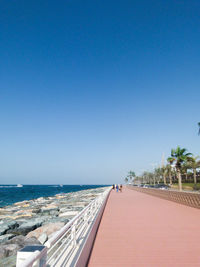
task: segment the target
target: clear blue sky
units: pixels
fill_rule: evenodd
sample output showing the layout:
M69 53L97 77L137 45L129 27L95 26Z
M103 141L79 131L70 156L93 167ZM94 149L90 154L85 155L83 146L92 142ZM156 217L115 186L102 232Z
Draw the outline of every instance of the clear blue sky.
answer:
M122 182L128 171L133 169L138 175L144 170L152 170L152 163L160 164L162 153L169 156L171 148L178 146L185 147L196 155L200 153L200 138L197 134L198 130L197 123L200 119L200 0L168 0L164 1L146 0L135 1L131 0L100 0L61 0L57 1L47 0L1 0L0 5L0 183L53 184L97 184Z

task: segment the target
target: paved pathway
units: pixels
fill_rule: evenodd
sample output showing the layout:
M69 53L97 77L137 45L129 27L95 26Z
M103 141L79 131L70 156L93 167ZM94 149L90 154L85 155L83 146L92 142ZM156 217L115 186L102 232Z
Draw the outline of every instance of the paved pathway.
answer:
M91 267L112 267L116 266L125 267L129 266L146 267L187 267L200 266L200 210L138 192L128 189L124 189L123 193L112 192L109 198L97 235L94 246L88 266Z

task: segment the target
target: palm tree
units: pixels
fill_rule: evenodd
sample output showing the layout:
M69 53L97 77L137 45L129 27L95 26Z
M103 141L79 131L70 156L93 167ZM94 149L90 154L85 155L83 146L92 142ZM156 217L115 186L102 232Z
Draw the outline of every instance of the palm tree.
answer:
M154 175L152 172L149 172L149 184L152 184L152 182L155 186L155 182Z
M188 162L188 163L190 167L193 171L194 179L194 183L196 186L197 182L196 173L196 169L200 167L200 160L196 160L200 157L191 157Z
M124 179L126 183L128 182L128 178L127 177Z
M167 170L165 166L162 166L161 169L163 180L163 181L166 186L166 178Z
M174 161L174 158L170 157L168 157L167 160L168 164L167 165L167 172L169 176L170 184L171 186L172 184L172 165Z
M154 171L155 175L156 179L157 177L157 183L161 182L160 181L160 178L162 174L161 168L159 167L157 169L156 167Z
M189 161L191 157L189 157L193 154L189 153L186 153L187 149L183 148L181 149L179 146L175 149L171 149L171 157L174 159L177 172L179 188L179 191L182 191L182 182L181 171L181 167L184 162Z
M184 162L182 166L183 174L185 174L186 182L188 179L188 173L187 172L189 168L190 170L190 166L189 162Z
M166 167L166 172L169 178L169 182L171 186L172 184L172 179L171 168L172 168L170 164L167 164Z
M136 175L135 176L135 172L131 171L129 171L128 174L127 178L128 176L130 180L130 182L132 182L132 181Z

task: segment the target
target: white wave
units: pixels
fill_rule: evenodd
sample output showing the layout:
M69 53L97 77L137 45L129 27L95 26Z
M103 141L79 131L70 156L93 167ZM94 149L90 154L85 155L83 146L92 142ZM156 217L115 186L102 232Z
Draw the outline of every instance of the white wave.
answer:
M4 185L6 186L0 186L0 188L7 188L18 187L16 185L14 186L8 186Z

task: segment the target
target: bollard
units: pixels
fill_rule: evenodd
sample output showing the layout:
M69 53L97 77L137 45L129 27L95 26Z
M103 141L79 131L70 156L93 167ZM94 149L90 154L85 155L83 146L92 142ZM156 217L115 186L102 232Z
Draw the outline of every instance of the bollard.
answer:
M42 255L32 266L32 264L28 266L41 267L45 267L46 265L47 253L47 249L45 246L41 245L28 245L30 246L26 246L17 252L17 258L16 267L22 267L26 260L27 263L28 258L33 257L36 252L38 252Z

